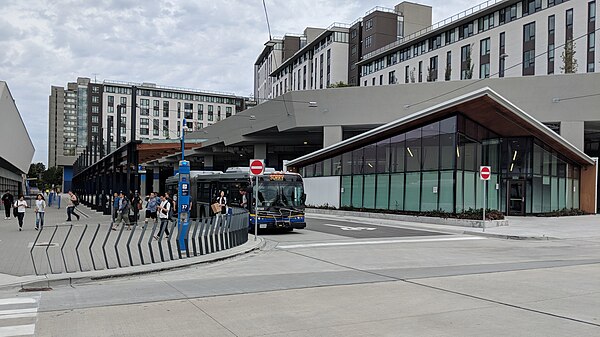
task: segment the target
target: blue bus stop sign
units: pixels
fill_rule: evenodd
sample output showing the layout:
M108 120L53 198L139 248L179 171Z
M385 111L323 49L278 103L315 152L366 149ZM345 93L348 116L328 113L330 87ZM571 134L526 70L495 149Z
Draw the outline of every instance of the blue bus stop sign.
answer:
M180 235L178 239L180 244L180 250L186 250L186 243L185 239L189 224L190 214L190 165L189 161L184 160L179 162L179 183L177 205L178 203L178 223Z

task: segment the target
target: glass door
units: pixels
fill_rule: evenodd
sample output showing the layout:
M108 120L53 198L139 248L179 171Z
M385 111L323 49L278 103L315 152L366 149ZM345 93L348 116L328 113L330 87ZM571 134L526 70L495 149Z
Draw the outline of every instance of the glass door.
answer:
M525 180L510 180L507 182L508 186L508 190L507 197L508 195L507 205L508 215L523 216L525 215Z

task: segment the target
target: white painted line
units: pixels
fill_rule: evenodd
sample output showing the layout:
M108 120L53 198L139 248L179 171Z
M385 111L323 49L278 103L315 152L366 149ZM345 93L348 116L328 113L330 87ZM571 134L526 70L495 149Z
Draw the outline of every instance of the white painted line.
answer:
M36 298L24 297L22 298L8 298L0 299L0 305L4 305L23 304L32 304L37 302Z
M346 226L331 224L322 224L323 226L327 226L339 228L342 230L351 231L357 231L368 230L366 231L376 230L376 228L368 227L358 227Z
M18 309L4 310L0 310L0 316L7 315L17 314L32 313L37 313L38 308L28 308L24 309Z
M317 243L309 244L287 245L277 246L277 248L286 249L302 248L321 247L340 246L363 245L387 244L396 243L407 243L428 242L451 241L479 240L487 239L483 237L473 237L462 237L440 238L418 239L405 239L391 240L369 241L362 241L340 242Z
M35 324L31 324L27 325L20 325L14 326L0 327L0 337L22 336L25 335L33 335L35 332Z
M25 318L29 318L36 317L37 315L37 313L27 313L23 314L19 314L5 315L0 315L0 320L5 319L10 319Z

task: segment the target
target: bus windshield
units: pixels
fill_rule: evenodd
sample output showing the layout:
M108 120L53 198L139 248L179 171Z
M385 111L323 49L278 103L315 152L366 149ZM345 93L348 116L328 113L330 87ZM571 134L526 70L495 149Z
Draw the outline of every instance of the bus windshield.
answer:
M302 196L304 192L302 182L294 181L295 182L279 181L266 181L260 183L258 192L259 206L268 207L286 207L295 208L303 206Z

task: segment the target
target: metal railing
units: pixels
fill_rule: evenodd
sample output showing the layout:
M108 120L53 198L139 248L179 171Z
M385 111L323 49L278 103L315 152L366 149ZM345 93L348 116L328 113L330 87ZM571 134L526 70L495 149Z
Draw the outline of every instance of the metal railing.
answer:
M30 249L31 259L35 275L67 273L80 271L103 270L151 264L184 259L225 250L244 244L248 241L248 227L249 223L248 212L235 207L233 214L221 215L191 220L186 232L182 234L179 225L176 230L176 221L168 222L169 235L157 222L132 224L128 230L124 224L114 231L111 224L83 225L65 225L45 226L38 233ZM179 245L181 236L185 243L185 248Z

